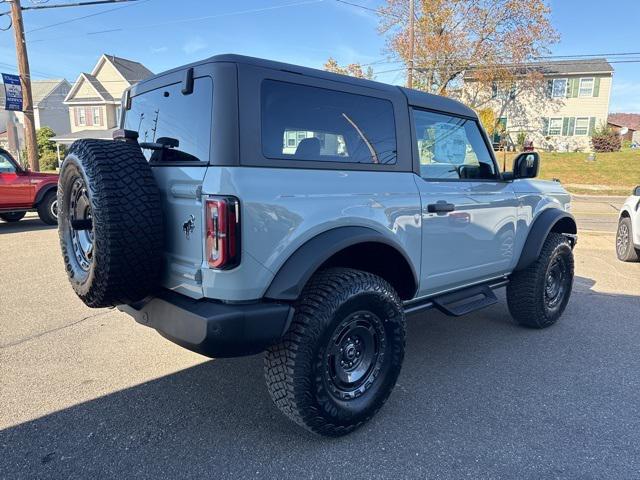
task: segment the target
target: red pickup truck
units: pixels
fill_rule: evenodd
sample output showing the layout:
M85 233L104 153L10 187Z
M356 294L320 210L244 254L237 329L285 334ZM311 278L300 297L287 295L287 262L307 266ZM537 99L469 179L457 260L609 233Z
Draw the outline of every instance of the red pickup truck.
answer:
M37 211L40 218L43 222L53 225L57 223L57 191L58 175L35 172L22 168L6 150L0 148L0 219L9 222L16 222L23 218L27 211Z

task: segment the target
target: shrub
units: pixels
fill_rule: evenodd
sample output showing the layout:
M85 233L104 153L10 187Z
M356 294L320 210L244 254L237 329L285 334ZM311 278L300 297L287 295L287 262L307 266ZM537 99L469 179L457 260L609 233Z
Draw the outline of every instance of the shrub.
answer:
M56 170L58 167L58 158L56 152L44 152L40 157L40 170Z
M615 152L620 151L622 144L621 137L609 127L604 124L595 129L592 135L591 142L594 151L599 152Z

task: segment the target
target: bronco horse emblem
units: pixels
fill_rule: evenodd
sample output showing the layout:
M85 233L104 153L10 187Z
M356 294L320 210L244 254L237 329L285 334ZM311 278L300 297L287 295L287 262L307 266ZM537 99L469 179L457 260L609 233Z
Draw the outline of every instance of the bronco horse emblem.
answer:
M186 239L190 239L190 234L194 231L195 227L195 219L194 215L190 215L188 220L187 221L183 223L182 229L185 235Z

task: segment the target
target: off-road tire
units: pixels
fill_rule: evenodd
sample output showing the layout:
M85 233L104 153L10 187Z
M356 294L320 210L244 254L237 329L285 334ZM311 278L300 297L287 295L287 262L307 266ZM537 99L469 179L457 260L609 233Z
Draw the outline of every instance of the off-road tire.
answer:
M13 222L17 222L21 220L26 214L26 212L7 212L0 214L0 218L4 221L9 223Z
M285 415L301 426L318 434L335 437L350 433L373 417L386 401L396 383L404 357L405 339L405 316L401 301L389 283L377 276L363 271L343 268L331 268L315 274L305 288L295 306L295 314L291 325L282 342L267 349L264 366L266 383L271 399ZM378 371L375 375L368 377L356 393L347 392L348 388L338 388L332 378L330 362L338 358L328 356L328 352L339 348L340 331L345 336L350 332L363 332L356 330L340 330L353 319L366 321L368 315L370 320L375 319L378 336L384 342L379 344L378 351L383 353L368 371ZM360 337L355 333L353 342ZM363 349L363 359L367 352Z
M554 324L562 314L569 300L573 284L574 270L574 262L572 249L567 237L559 233L551 232L546 239L537 260L523 270L513 273L507 288L507 299L509 311L516 322L523 326L540 329L548 327ZM561 297L553 297L554 303L549 298L554 289L549 289L550 276L553 276L556 269L554 261L561 263L565 276L561 280L564 289Z
M91 307L105 307L136 302L150 294L158 284L163 262L163 222L160 193L150 167L137 144L104 140L79 140L73 144L61 168L58 192L58 231L65 264L72 287L85 304ZM83 201L91 221L91 230L72 229L70 220L77 217L80 203L79 198ZM92 240L90 260L84 249L82 255L78 255L79 238L86 233L90 235L81 238ZM71 198L72 193L79 196Z
M43 222L49 225L53 225L57 224L57 217L54 213L55 204L57 203L57 192L52 190L46 194L42 200L38 205L37 210L39 217Z
M631 219L627 217L620 218L616 235L616 254L618 259L625 262L637 262L640 258L640 250L635 248L633 242L632 226Z

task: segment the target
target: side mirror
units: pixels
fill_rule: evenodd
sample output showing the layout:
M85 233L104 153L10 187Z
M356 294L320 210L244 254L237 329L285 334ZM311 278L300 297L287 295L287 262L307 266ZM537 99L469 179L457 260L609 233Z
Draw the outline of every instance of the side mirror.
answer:
M635 196L640 196L640 185L639 185L635 187L633 194Z
M514 161L513 168L513 178L534 178L538 175L540 163L540 155L536 152L524 152L517 156Z

